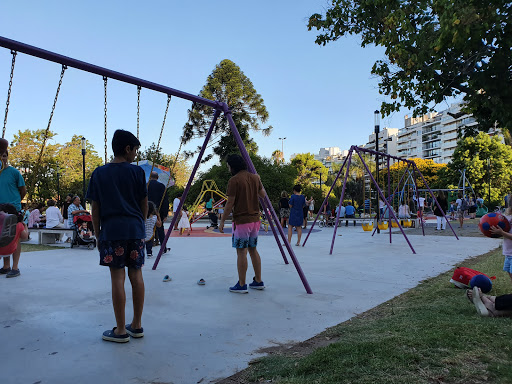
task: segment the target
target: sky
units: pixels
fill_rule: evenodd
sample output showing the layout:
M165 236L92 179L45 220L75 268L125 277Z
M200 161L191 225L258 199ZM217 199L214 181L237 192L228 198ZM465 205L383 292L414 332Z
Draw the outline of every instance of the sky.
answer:
M224 59L230 59L238 65L262 97L269 113L269 118L265 125L273 125L273 133L267 138L256 132L252 135L259 147L259 154L268 157L283 144L285 159L293 153L317 153L321 147L337 146L343 149L366 143L374 125L374 110L379 109L383 97L377 90L378 79L371 77L371 67L376 60L384 58L384 49L376 47L361 48L358 36L345 38L324 46L315 45L316 31L307 31L307 19L314 13L323 13L328 2L320 0L290 0L249 2L228 0L164 1L106 1L70 2L48 0L44 2L30 0L21 2L5 1L0 3L0 36L18 41L193 94L198 94L216 65ZM69 68L65 74L51 128L57 135L55 142L64 143L75 134L84 136L103 157L103 82L102 77ZM6 133L8 141L18 130L46 128L61 70L60 65L19 53L16 62ZM108 85L108 138L110 155L110 140L115 129L126 129L136 133L137 90L135 86L111 80ZM166 95L143 89L141 93L140 137L143 148L158 140L167 99ZM172 98L161 144L165 153L171 154L177 151L190 102ZM0 111L4 112L11 62L10 51L0 47ZM380 125L401 129L407 109L383 119ZM184 148L190 150L203 143L196 139Z

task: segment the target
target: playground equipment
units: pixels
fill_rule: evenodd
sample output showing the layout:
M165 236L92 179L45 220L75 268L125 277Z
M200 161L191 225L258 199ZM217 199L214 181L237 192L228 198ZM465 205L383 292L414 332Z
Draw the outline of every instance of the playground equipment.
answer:
M388 184L388 197L393 196L399 189L401 181L397 184L395 191L391 194L390 171L390 159L394 159L406 163L407 167L406 172L410 167L413 172L413 178L415 186L416 184L416 173L426 186L434 202L442 213L457 240L458 238L450 223L447 219L435 196L421 173L413 161L404 159L384 153L379 152L355 146L351 146L349 152L336 176L330 189L322 204L318 213L302 245L305 245L319 217L323 207L326 204L335 184L340 177L346 166L345 174L343 184L340 200L340 205L343 200L346 188L347 179L349 174L350 165L354 154L359 157L378 193L378 195L384 203L390 215L390 220L394 219L398 223L398 227L406 240L413 253L416 253L398 220L390 204L390 199L386 198L378 183L373 176L363 158L362 154L366 153L373 154L387 160ZM332 254L338 225L335 225L330 249L330 254ZM392 227L389 226L390 244L392 241ZM336 219L336 224L339 223L340 215L339 210ZM420 220L422 227L423 235L425 235L424 228L424 223ZM387 222L384 226L388 227Z
M11 50L13 57L9 87L9 96L11 91L14 66L14 59L19 52L53 62L58 63L62 66L61 79L65 68L70 67L102 76L104 84L104 116L105 138L105 161L107 161L107 140L106 136L107 120L107 79L114 79L129 84L167 94L169 104L171 96L173 96L212 108L214 112L213 117L195 164L180 201L177 211L181 210L214 129L219 116L223 114L230 127L231 132L246 163L250 172L257 173L232 117L230 108L225 102L214 101L145 80L107 69L32 46L0 36L0 46ZM289 243L287 237L279 224L279 220L267 195L260 200L265 215L270 218L269 223L282 256L285 263L289 264L280 241L284 243L307 293L311 295L312 291L292 248ZM169 239L178 215L174 215L152 269L156 269ZM5 132L7 117L7 110L4 122L3 137ZM7 107L9 102L8 98Z
M200 214L199 211L201 204L204 200L204 198L209 192L212 199L215 193L219 198L213 206L212 210L214 210L227 201L227 197L217 186L215 180L205 180L202 185L201 190L192 207L190 211L190 223L192 224L196 222L200 219L208 214L208 212L205 208Z

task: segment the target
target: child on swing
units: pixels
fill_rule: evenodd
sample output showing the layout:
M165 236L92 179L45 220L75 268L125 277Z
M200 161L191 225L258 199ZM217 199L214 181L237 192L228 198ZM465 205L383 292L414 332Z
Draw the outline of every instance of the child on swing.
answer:
M181 212L181 216L178 224L178 228L180 232L180 236L183 235L183 234L186 229L190 229L191 232L191 227L188 216L188 212L184 206ZM190 232L186 235L190 237Z
M156 227L162 227L162 222L155 204L151 201L148 201L148 212L145 224L145 228L146 234L145 240L146 254L147 258L151 258L152 256L153 241Z
M21 240L27 240L29 235L27 226L23 222L23 215L19 215L13 204L4 203L6 204L0 204L0 215L2 215L2 227L0 233L1 237L0 238L0 258L9 257L17 253L21 254ZM9 219L12 218L12 214L16 216L16 222L15 233L7 228ZM7 278L16 276L7 274ZM15 224L11 221L12 225Z

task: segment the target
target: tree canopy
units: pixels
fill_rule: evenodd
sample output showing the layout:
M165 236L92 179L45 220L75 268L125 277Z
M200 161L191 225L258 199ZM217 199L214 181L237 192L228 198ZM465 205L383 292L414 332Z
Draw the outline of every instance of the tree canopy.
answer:
M451 161L448 165L452 181L455 185L460 177L459 170L466 169L466 176L473 187L473 189L483 197L488 198L489 182L490 180L491 193L490 200L496 202L501 202L503 197L510 192L510 187L512 179L512 148L506 144L502 144L499 136L490 136L482 132L475 137L468 137L461 140L456 148Z
M301 154L297 154L291 161L291 165L297 169L297 177L295 183L304 186L312 184L312 179L318 179L321 177L325 180L327 180L328 173L328 169L319 161L314 159L314 155L310 153L305 153Z
M208 77L205 85L199 95L207 99L225 102L231 110L233 119L240 135L248 151L255 154L258 148L256 143L250 138L249 131L262 131L264 135L269 135L273 127L262 128L260 124L266 122L269 116L262 97L256 91L251 81L234 62L227 59L220 62ZM183 139L186 144L194 138L205 136L213 119L214 109L200 104L194 104L188 112L188 120L183 129ZM212 139L216 144L213 149L214 154L223 159L229 154L238 152L238 147L230 131L229 122L222 113L214 128ZM202 161L207 161L214 155L209 155ZM189 152L185 155L192 156L196 151Z
M56 198L58 193L62 196L68 193L82 194L83 160L81 149L81 136L74 135L70 141L63 144L53 143L57 135L49 131L48 141L45 147L40 163L36 163L44 136L45 129L20 131L14 135L9 156L9 163L22 172L27 186L27 199L30 201ZM94 169L103 163L91 143L87 142L86 147L86 182ZM57 171L59 182L59 188L57 188Z
M504 0L421 0L412 2L407 0L333 0L325 15L315 14L309 18L308 30L315 28L323 32L316 37L316 44L324 45L347 35L361 35L361 47L372 44L385 48L386 60L377 60L372 69L372 74L380 77L379 92L391 98L381 104L381 113L386 115L405 107L413 109L415 115L421 115L433 109L432 103L438 104L448 97L462 95L467 105L465 109L474 115L483 130L489 130L496 122L501 126L512 130L512 27L510 22L512 2Z

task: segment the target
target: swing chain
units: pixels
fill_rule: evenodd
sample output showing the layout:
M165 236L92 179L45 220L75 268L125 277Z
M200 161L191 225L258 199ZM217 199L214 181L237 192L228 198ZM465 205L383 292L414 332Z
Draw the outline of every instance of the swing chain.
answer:
M104 76L103 78L104 84L104 145L105 161L105 165L107 162L107 84L108 78Z
M139 127L140 109L140 100L141 86L137 86L137 139L139 139Z
M160 149L160 145L163 132L165 124L168 111L170 102L171 100L171 95L168 95L166 109L164 115L164 117L161 130L160 133L157 146L157 151L161 150Z
M12 57L12 61L11 68L9 84L7 97L5 113L3 129L2 134L2 138L6 137L5 136L6 127L8 114L10 99L12 85L13 75L15 65L15 61L17 53L16 51L11 50Z
M45 135L45 142L47 137L47 136L52 120L54 112L58 98L64 74L68 66L62 65L61 74L60 73L60 78L57 89L52 108L48 124Z

